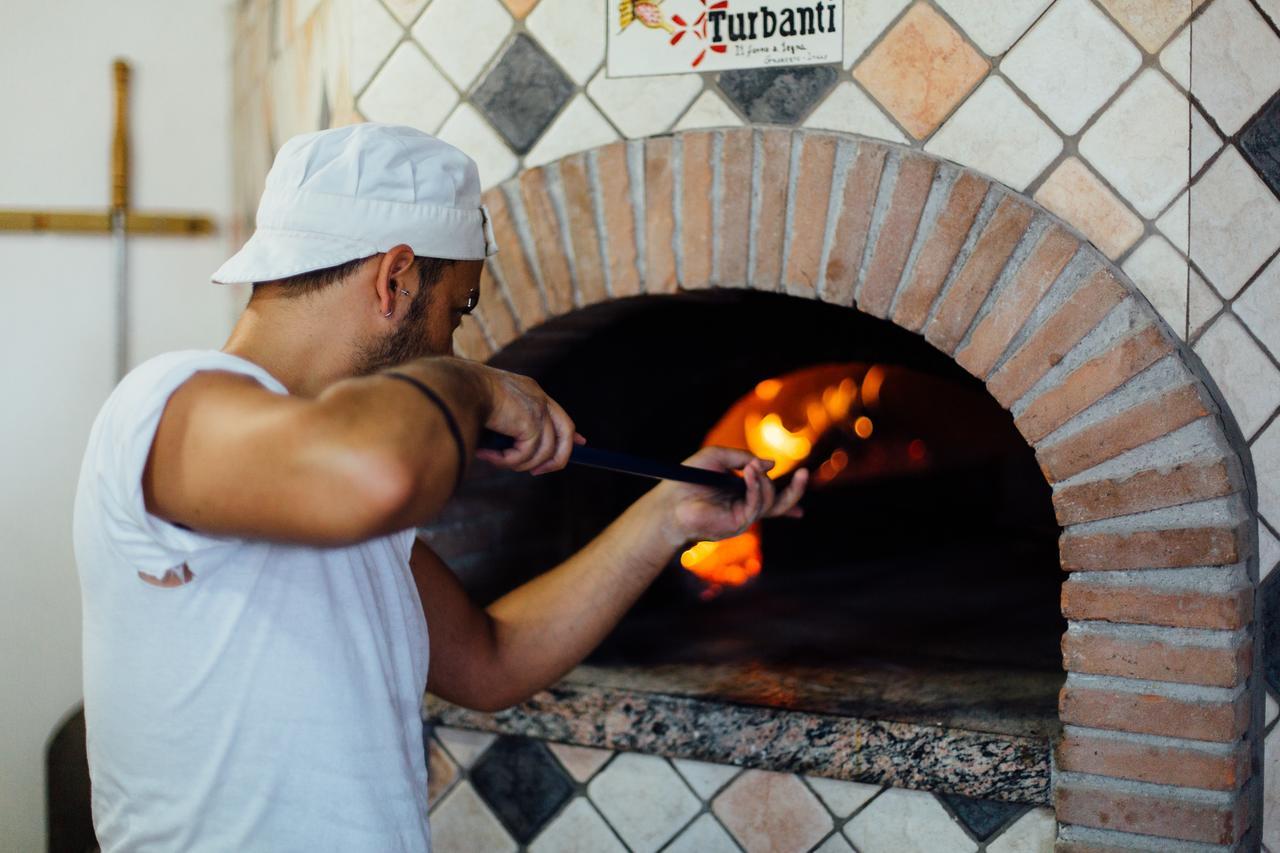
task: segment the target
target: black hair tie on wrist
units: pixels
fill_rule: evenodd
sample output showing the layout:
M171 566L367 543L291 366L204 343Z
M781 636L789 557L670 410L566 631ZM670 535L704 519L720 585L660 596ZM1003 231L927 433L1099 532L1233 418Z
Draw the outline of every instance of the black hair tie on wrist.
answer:
M466 446L458 425L451 411L438 394L420 380L411 376L396 372L385 372L383 375L404 381L412 385L438 407L445 419L457 447L458 463L454 492L460 487L465 473L466 453Z

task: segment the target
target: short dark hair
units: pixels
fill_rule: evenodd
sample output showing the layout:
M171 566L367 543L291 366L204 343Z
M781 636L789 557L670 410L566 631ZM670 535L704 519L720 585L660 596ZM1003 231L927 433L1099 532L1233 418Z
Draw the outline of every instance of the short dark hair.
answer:
M303 273L273 282L284 285L283 291L288 297L300 296L321 290L330 285L343 280L355 272L369 257L351 260L334 266ZM438 282L446 270L457 261L450 259L445 259L422 256L415 256L420 287L424 289ZM268 282L255 282L252 286L253 293L257 293L260 287Z

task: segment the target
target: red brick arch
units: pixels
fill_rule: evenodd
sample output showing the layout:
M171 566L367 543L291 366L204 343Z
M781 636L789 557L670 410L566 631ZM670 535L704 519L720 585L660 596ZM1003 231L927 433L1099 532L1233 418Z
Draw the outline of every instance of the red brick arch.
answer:
M530 328L587 305L632 295L724 287L777 291L858 309L915 331L984 382L1037 452L1061 526L1062 606L1070 626L1062 644L1067 679L1059 699L1065 735L1055 752L1054 801L1062 831L1059 849L1100 850L1155 843L1126 833L1223 845L1251 844L1260 822L1260 688L1255 666L1256 523L1246 470L1232 424L1186 348L1121 272L1073 229L1028 199L978 174L912 150L842 134L767 128L689 132L609 145L525 172L486 194L501 252L489 261L482 304L457 337L458 353L484 360Z

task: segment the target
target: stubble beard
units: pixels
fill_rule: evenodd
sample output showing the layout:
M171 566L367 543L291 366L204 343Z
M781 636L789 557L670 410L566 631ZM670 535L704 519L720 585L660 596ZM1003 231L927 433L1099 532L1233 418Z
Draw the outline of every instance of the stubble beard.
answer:
M360 346L356 355L354 376L366 375L419 358L434 354L424 333L424 319L428 313L434 288L421 288L411 301L403 319L398 327L381 338L367 341Z

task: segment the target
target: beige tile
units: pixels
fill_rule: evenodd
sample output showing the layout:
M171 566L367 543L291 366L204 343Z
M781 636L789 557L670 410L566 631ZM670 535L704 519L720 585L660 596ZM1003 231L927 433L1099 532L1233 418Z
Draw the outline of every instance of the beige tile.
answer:
M411 42L404 42L398 47L359 98L358 107L365 117L371 121L410 125L428 133L435 133L458 101L458 93L447 79L427 59L418 46Z
M805 780L830 810L839 818L846 818L866 803L881 790L881 786L806 775Z
M541 832L528 847L529 853L626 853L626 849L586 797L577 797Z
M670 129L674 122L702 90L702 78L695 74L664 75L652 77L608 78L603 67L591 81L587 88L587 94L627 138L635 138L661 133Z
M1102 5L1148 53L1156 53L1191 14L1193 2L1197 9L1205 0L1098 0Z
M433 0L411 30L412 36L460 90L466 91L493 59L512 27L512 18L499 0ZM465 21L465 37L461 31Z
M618 139L617 133L585 95L578 93L569 103L525 157L525 167L532 167L555 161L572 153L597 147Z
M1280 418L1270 424L1254 442L1251 448L1257 480L1259 513L1274 527L1280 522Z
M925 146L925 151L976 169L1017 190L1023 190L1057 157L1063 146L1060 136L1023 103L1003 79L992 75L974 92ZM992 127L1001 128L998 134L992 134Z
M989 65L942 16L922 0L914 5L855 68L854 77L917 139L924 138L940 125L946 116L977 84L987 72Z
M852 80L841 83L821 102L804 123L805 127L813 129L825 129L857 134L906 144L908 139L874 102Z
M997 56L1005 52L1024 34L1053 0L936 0L939 7L949 14L988 56Z
M483 188L487 189L501 182L515 173L519 163L518 159L501 137L474 107L464 102L457 107L441 128L438 135L443 140L462 150L476 162Z
M909 4L912 0L844 0L844 53L843 66L847 69L857 62L869 47L875 42L891 23Z
M1124 34L1089 0L1058 0L1006 56L1000 65L1001 71L1020 89L1066 134L1075 134L1137 69L1141 61L1141 53Z
M1280 203L1234 147L1230 147L1210 166L1190 190L1190 256L1217 291L1227 298L1233 298L1280 245Z
M1053 853L1057 832L1057 826L1054 811L1049 808L1037 808L1029 811L989 844L986 849L990 853Z
M684 130L717 127L734 127L741 126L743 122L723 98L711 89L706 89L695 101L675 125L673 130L679 131Z
M1194 58L1192 70L1191 91L1227 135L1234 135L1280 87L1280 40L1248 0L1216 0L1191 25L1192 54Z
M1194 349L1222 392L1225 400L1246 438L1251 437L1273 413L1280 402L1280 372L1245 331L1237 318L1225 313L1210 326L1196 343Z
M585 784L614 754L609 750L548 742L547 747L577 782Z
M1148 300L1168 325L1181 337L1185 337L1187 321L1187 279L1189 268L1186 259L1166 240L1159 236L1152 236L1143 242L1130 256L1123 265L1123 270Z
M463 767L470 768L480 756L497 738L495 734L441 726L435 728L436 736L455 760Z
M1143 235L1143 222L1077 157L1069 157L1058 166L1035 194L1035 200L1077 228L1110 258L1117 259Z
M704 814L683 830L669 846L663 849L663 853L741 853L741 849L726 830L716 820L711 814Z
M577 84L584 85L604 60L605 52L605 6L596 0L543 0L526 19L526 28L553 57Z
M482 850L488 853L508 853L517 849L517 845L469 783L463 780L436 805L430 816L432 842L434 850L445 851Z
M748 853L764 853L787 850L801 851L808 850L830 833L833 825L831 817L815 796L796 775L747 769L711 803L714 814Z
M595 776L588 787L591 800L630 848L639 853L653 853L669 841L681 827L699 811L700 803L664 758L634 753L624 753L615 758L606 768Z
M1079 143L1080 154L1144 217L1154 217L1184 188L1188 180L1189 120L1189 101L1155 69L1148 69L1126 88L1085 133Z
M428 741L428 800L429 806L434 805L444 793L448 791L458 777L458 766L437 741L433 738Z
M876 798L844 827L844 833L860 853L937 853L942 850L951 853L964 853L977 850L976 846L930 793L902 789L890 789Z
M1263 343L1274 357L1280 358L1280 256L1271 261L1265 270L1250 284L1248 288L1234 303L1234 311Z

